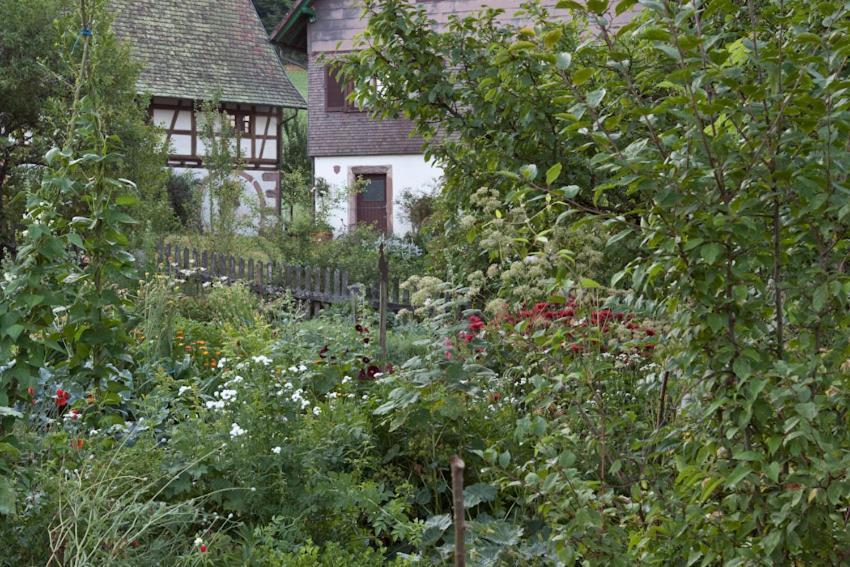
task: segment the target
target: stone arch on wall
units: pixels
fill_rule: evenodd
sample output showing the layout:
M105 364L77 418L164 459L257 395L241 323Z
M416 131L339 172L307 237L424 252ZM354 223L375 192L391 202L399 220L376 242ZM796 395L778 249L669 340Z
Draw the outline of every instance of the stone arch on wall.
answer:
M253 187L257 194L258 200L261 207L266 208L268 207L267 199L266 194L262 186L259 181L255 179L252 175L242 170L239 174L241 178L245 180Z

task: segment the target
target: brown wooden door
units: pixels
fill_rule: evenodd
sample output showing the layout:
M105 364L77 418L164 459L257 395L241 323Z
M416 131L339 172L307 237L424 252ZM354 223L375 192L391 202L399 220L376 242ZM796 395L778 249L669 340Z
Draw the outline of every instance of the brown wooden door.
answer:
M363 190L356 195L356 218L357 224L370 224L380 231L386 233L388 228L387 209L387 174L370 174L361 176L365 182Z

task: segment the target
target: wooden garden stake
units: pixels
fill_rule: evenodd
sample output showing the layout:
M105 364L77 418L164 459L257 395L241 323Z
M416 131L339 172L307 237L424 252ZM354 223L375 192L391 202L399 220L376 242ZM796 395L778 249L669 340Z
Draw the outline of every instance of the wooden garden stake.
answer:
M455 567L465 567L465 529L464 508L463 485L463 478L465 463L458 455L454 455L451 459L451 465L452 485L454 516L455 536Z
M379 305L380 327L380 346L383 360L386 360L388 355L387 350L387 320L388 302L389 270L388 261L385 254L385 244L382 242L379 249Z

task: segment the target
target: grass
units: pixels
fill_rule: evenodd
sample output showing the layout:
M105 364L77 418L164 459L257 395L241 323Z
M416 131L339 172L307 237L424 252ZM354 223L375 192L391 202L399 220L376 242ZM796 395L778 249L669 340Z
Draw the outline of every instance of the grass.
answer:
M295 86L305 99L308 97L308 81L307 72L305 69L295 65L286 65L286 70L287 74L294 86Z

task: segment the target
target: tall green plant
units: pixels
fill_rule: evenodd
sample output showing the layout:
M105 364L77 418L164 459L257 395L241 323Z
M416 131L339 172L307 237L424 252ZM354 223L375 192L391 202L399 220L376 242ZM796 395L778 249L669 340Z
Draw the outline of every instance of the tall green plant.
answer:
M237 211L243 191L243 187L236 173L240 167L240 161L237 154L238 137L227 113L221 110L219 100L215 97L211 100L203 103L200 110L200 136L205 148L204 160L207 176L203 183L209 199L209 224L211 232L216 236L220 247L225 251L230 250L237 227Z
M135 222L122 208L137 202L133 183L108 174L122 159L112 151L118 141L104 132L103 117L92 79L102 46L91 29L105 11L102 0L78 0L73 46L63 54L72 71L75 85L63 147L54 147L45 158L48 165L42 184L27 196L26 228L16 260L0 285L0 315L3 323L0 335L0 445L3 458L0 465L0 513L14 512L14 487L10 478L11 462L20 450L13 436L15 418L22 416L16 406L28 399L27 388L35 388L48 376L65 380L74 395L92 392L97 396L106 388L114 392L120 367L126 362L125 300L118 285L133 275L133 257L127 250L126 226Z

